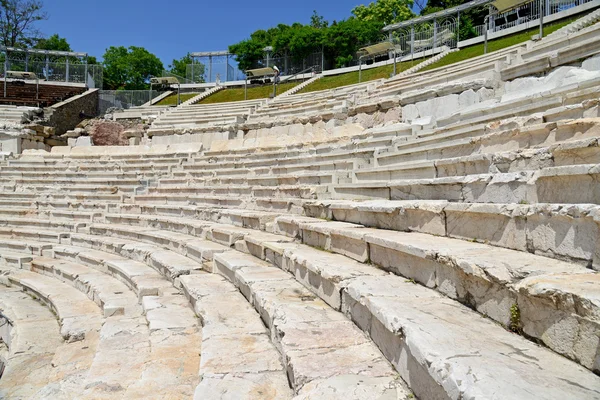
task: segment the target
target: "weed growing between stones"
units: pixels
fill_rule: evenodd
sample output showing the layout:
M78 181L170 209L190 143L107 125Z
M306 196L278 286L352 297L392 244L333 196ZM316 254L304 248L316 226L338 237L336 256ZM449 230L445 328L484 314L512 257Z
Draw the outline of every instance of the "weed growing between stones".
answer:
M512 332L519 333L521 332L521 318L520 311L519 307L517 303L516 303L511 306L510 311L510 321L509 328Z

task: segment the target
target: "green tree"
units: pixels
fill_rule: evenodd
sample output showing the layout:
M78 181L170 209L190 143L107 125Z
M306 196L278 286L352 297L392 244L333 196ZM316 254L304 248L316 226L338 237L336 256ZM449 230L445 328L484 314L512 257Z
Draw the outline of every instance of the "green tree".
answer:
M47 19L47 15L43 10L43 3L39 0L0 0L0 40L2 45L8 47L30 47L34 45L41 36L40 32L35 27L36 22Z
M310 26L314 28L318 28L319 29L328 27L328 21L325 20L323 16L319 15L316 10L313 10L313 15L312 13L311 19Z
M195 82L204 82L204 78L205 68L204 64L203 64L191 57L190 52L179 60L173 59L171 66L169 64L169 72L180 77L188 78L187 74L188 70L188 66L194 64L193 73L194 76L190 78ZM190 71L191 74L191 68Z
M34 47L37 49L46 50L71 52L72 48L71 47L65 38L61 38L58 34L54 34L48 38L43 38L39 40Z
M378 0L374 2L371 2L368 6L360 5L352 9L352 13L358 20L365 21L374 21L382 23L386 25L403 21L413 18L414 14L411 9L414 0Z
M363 45L379 41L381 37L381 30L384 25L382 22L369 20L363 21L353 18L348 19L332 24L327 31L324 41L326 56L337 68L347 66L354 58L359 48Z
M132 46L126 48L122 46L116 47L111 46L105 53L103 57L104 75L104 83L105 89L115 90L119 89L134 90L141 90L149 88L149 79L154 76L160 76L164 68L162 63L159 58L144 48Z

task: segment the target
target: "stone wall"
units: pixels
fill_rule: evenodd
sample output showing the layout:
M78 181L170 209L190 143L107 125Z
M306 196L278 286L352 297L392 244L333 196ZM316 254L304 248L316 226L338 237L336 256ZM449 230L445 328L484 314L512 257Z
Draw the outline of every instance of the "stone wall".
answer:
M48 119L47 125L52 126L56 128L56 134L60 135L75 128L84 119L96 116L98 108L99 96L99 89L90 89L82 94L72 97L67 100L49 107L44 110L46 118Z

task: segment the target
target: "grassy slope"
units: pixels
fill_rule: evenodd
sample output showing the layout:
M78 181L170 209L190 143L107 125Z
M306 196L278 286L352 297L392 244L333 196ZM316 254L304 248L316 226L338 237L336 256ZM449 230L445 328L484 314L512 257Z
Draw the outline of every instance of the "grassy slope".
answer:
M426 71L469 59L484 54L484 44L482 43L460 49L460 51L451 53L438 61L422 69L421 71ZM539 32L539 28L532 29L494 40L488 41L488 52L492 52L521 43L531 39L531 36ZM555 31L581 17L582 16L575 16L568 19L559 21L550 25L544 26L544 36L545 36Z
M153 105L161 106L174 105L178 104L177 103L177 93L175 93L163 99L159 102ZM181 102L187 101L188 100L198 95L200 93L184 93L182 94L181 95Z
M244 100L244 88L227 89L223 89L199 102L198 104L209 104L225 102L242 101ZM248 88L248 94L247 99L249 100L267 98L273 93L273 85L266 85L264 86L260 86ZM299 84L299 82L293 82L289 83L284 83L277 86L277 93L280 94Z
M323 77L299 91L299 93L305 93L315 91L335 88L359 83L359 71L342 74ZM384 78L389 78L393 70L393 65L391 64L362 71L362 81L364 82ZM416 59L418 60L397 63L397 74L412 67L425 60L426 59Z

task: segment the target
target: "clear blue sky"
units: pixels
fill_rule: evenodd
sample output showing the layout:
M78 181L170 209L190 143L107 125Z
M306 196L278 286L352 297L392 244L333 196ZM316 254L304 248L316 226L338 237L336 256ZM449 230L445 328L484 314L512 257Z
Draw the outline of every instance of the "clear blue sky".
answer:
M228 46L246 38L255 30L269 28L280 23L291 24L295 22L308 23L314 9L328 21L345 19L351 15L351 9L358 4L367 4L371 1L359 0L298 0L254 2L258 7L249 6L250 1L232 0L161 1L155 0L44 0L44 7L49 16L49 20L38 23L39 28L47 37L56 33L67 39L74 51L86 52L100 59L107 47L114 46L142 46L160 57L166 68L174 58L180 58L189 52L223 50Z

